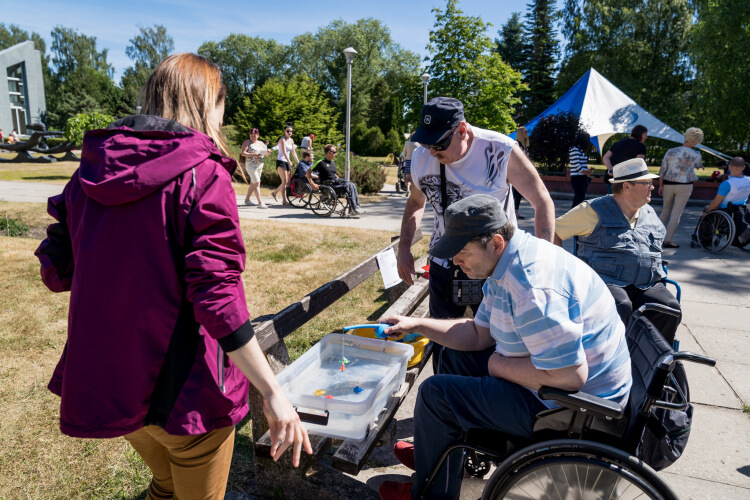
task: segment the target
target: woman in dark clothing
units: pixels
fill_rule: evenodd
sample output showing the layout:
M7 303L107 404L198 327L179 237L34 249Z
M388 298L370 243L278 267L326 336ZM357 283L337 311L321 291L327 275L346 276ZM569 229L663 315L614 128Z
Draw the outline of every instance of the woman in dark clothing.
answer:
M310 453L309 438L264 357L250 323L241 276L246 258L231 175L236 167L220 131L226 94L218 67L201 56L186 53L169 56L154 70L142 92L142 114L124 118L103 129L85 133L81 164L61 194L49 199L49 212L58 222L48 227L48 236L37 250L43 281L53 292L71 291L67 343L48 388L61 397L60 425L62 432L73 437L106 438L125 436L154 473L147 498L223 498L233 451L234 427L248 412L248 379L264 396L264 411L270 425L275 459L292 444L297 465L302 445Z

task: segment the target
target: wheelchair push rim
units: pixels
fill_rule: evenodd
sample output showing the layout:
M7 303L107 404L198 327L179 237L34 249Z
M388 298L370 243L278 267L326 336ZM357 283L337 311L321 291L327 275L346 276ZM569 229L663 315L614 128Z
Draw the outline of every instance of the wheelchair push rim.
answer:
M728 247L734 239L736 229L733 221L727 213L721 210L715 210L703 215L696 229L695 233L698 244L706 251L714 253L722 251Z
M602 499L621 500L641 498L676 500L676 496L651 468L621 450L595 442L576 440L555 440L531 445L508 458L493 474L484 490L482 500L499 499Z
M309 202L310 209L317 215L323 217L327 217L331 215L335 209L338 202L335 191L331 187L324 185L320 185L317 192L311 192Z

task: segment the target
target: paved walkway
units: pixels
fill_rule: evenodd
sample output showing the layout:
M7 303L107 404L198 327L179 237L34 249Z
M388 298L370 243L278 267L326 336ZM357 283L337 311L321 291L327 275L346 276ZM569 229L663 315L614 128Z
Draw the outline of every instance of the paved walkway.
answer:
M689 239L700 214L700 207L688 206L675 239L681 248L664 251L665 259L669 260L669 276L680 283L682 291L683 320L678 333L682 349L708 355L718 360L715 369L687 363L692 399L695 404L694 425L685 455L674 465L659 474L669 483L682 499L750 499L750 414L743 411L750 408L750 262L750 254L732 247L717 255L690 248ZM282 207L273 207L266 210L241 206L240 213L243 218L268 219L298 223L326 224L394 231L398 231L405 198L393 192L386 189L387 200L366 206L368 213L357 219L319 218L307 211ZM398 464L387 446L372 453L370 464L354 480L365 484L372 498L377 498L377 488L383 480L400 476L401 480L408 480L412 472ZM45 202L47 197L61 191L62 186L33 183L0 181L0 200ZM414 398L417 392L413 390L398 413L398 439L411 439ZM466 480L461 498L479 498L482 481ZM528 231L533 229L533 213L527 202L523 202L520 213L526 217L519 225ZM569 199L556 200L558 216L569 207ZM429 232L431 214L427 213L424 228ZM336 473L325 476L336 478ZM426 369L422 377L429 376ZM231 498L241 498L237 493Z

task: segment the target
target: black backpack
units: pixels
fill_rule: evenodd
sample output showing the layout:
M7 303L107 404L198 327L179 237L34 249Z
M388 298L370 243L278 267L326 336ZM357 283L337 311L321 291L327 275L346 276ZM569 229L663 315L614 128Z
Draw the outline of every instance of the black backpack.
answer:
M693 405L689 403L689 388L684 367L681 362L676 362L673 368L672 377L669 382L670 393L674 391L682 394L688 403L687 408L682 410L653 409L647 420L645 429L639 446L637 450L637 456L657 471L661 470L673 464L682 454L686 448L691 428L693 412ZM672 399L666 392L662 399L668 400Z

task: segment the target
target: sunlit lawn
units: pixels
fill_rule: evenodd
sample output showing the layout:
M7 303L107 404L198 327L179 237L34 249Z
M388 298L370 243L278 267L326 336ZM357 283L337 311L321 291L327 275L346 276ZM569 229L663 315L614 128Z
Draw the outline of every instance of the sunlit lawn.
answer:
M39 238L14 238L0 236L0 335L0 498L142 498L150 476L148 469L122 438L103 440L72 439L59 432L59 399L45 388L65 344L69 295L49 292L41 283L37 261L32 253L39 243ZM242 220L241 224L248 257L243 278L248 306L253 317L276 312L388 245L393 234L386 232L318 226L312 232L309 226L274 222ZM380 274L376 274L288 338L287 344L294 359L323 336L344 326L376 320L388 305ZM250 493L252 489L251 426L245 422L238 430L229 488ZM51 221L46 214L44 204L0 202L0 213L22 220L38 234ZM426 241L422 241L415 255L426 252Z

